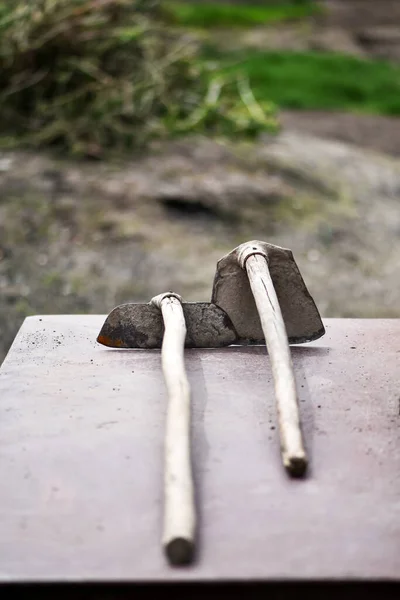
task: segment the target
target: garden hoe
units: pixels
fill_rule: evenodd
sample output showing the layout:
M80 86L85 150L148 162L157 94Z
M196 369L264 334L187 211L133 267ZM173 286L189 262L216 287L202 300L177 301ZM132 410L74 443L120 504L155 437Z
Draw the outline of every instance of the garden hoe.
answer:
M190 387L186 376L184 362L184 347L196 347L209 348L227 346L235 342L237 337L231 322L223 310L210 303L182 303L179 295L169 292L157 296L151 300L149 304L124 304L114 309L107 318L97 338L98 342L109 347L150 349L162 347L161 355L163 372L169 398L166 423L165 446L164 495L164 522L163 545L167 556L171 564L183 564L191 562L195 547L196 514L191 466L190 437Z
M290 250L259 241L251 241L241 245L225 256L218 262L212 293L212 302L224 310L231 320L238 337L237 344L266 344L271 364L277 405L282 459L285 467L291 476L303 476L307 467L307 458L302 437L296 388L290 352L289 343L301 343L315 340L324 334L325 330L316 306L306 287L292 254Z

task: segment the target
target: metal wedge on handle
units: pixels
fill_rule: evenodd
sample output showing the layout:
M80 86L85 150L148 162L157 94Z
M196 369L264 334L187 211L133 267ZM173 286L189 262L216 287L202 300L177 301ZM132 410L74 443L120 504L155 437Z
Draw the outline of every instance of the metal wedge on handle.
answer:
M229 316L237 332L240 344L266 344L269 354L273 377L278 416L282 461L291 476L301 476L306 472L308 462L303 440L295 380L292 363L289 342L300 343L313 340L323 335L325 331L317 309L306 287L290 250L259 241L253 241L242 244L219 261L213 287L212 302L222 308Z
M154 297L150 302L161 310L165 329L161 351L163 373L168 393L168 403L165 438L164 505L164 522L163 545L169 561L173 564L190 563L194 552L196 516L193 479L191 465L190 436L190 387L186 374L184 360L184 349L187 330L180 296L173 293L165 293Z

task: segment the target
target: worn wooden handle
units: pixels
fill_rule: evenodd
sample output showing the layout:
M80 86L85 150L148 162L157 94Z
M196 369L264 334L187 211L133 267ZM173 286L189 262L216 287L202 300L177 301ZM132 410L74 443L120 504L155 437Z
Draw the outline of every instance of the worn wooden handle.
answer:
M167 557L172 564L183 564L191 562L194 552L194 541L196 521L193 480L191 466L190 437L190 386L186 375L184 361L184 348L186 333L186 325L180 297L174 294L162 294L151 301L162 310L165 329L162 346L162 367L168 394L168 404L165 440L165 498L163 543Z
M259 253L250 254L245 260L244 265L246 270L259 315L270 359L273 375L278 415L282 458L284 465L290 474L294 476L302 476L307 469L307 458L302 437L296 387L286 329L277 297L270 274L266 257Z

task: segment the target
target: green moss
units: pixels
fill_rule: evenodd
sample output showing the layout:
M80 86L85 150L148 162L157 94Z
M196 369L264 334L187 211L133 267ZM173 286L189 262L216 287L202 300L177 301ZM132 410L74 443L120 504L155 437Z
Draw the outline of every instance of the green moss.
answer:
M59 293L64 283L64 279L59 271L47 271L43 276L41 282L43 289L50 290Z
M314 1L303 1L273 2L262 5L235 4L203 3L165 2L164 11L167 18L172 22L182 26L206 28L219 27L241 27L274 24L287 21L303 19L321 11L320 6Z
M23 298L19 298L15 303L13 307L13 310L17 317L22 318L35 314L35 312L33 308L30 304L28 300L28 299Z
M205 58L216 62L221 73L228 75L243 73L248 77L255 96L259 102L270 101L283 108L319 110L335 110L388 115L400 115L400 66L381 60L366 60L338 53L250 51L246 50L228 53L224 53L212 48L206 48Z

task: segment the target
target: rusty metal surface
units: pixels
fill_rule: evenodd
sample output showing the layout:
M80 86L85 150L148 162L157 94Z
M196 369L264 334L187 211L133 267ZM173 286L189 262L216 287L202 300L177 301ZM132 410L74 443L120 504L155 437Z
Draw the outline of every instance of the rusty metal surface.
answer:
M400 418L399 414L400 320L325 320L327 336L306 346L292 348L306 442L311 461L310 475L303 481L289 480L280 463L272 384L265 347L245 347L187 351L187 369L193 392L193 452L200 519L200 548L195 566L183 570L168 567L160 550L162 518L162 478L164 425L166 398L158 350L109 350L94 342L105 316L44 316L27 319L0 371L0 581L78 580L175 581L206 580L364 580L383 578L400 581Z
M246 272L240 265L241 255L245 249L253 247L254 251L267 257L269 270L279 302L290 343L295 344L302 343L317 339L325 333L323 325L317 307L306 286L295 261L291 250L260 241L255 240L240 245L218 261L212 292L212 302L221 307L229 316L236 330L242 344L251 343L264 343L264 337L259 317Z
M162 314L159 308L151 304L127 303L113 309L106 319L97 338L100 344L111 347L152 349L161 347L163 338L164 330ZM185 347L211 348L227 346L232 344L236 341L237 335L230 319L222 309L210 303L202 302L195 303L182 303L182 308L184 313L187 330Z

